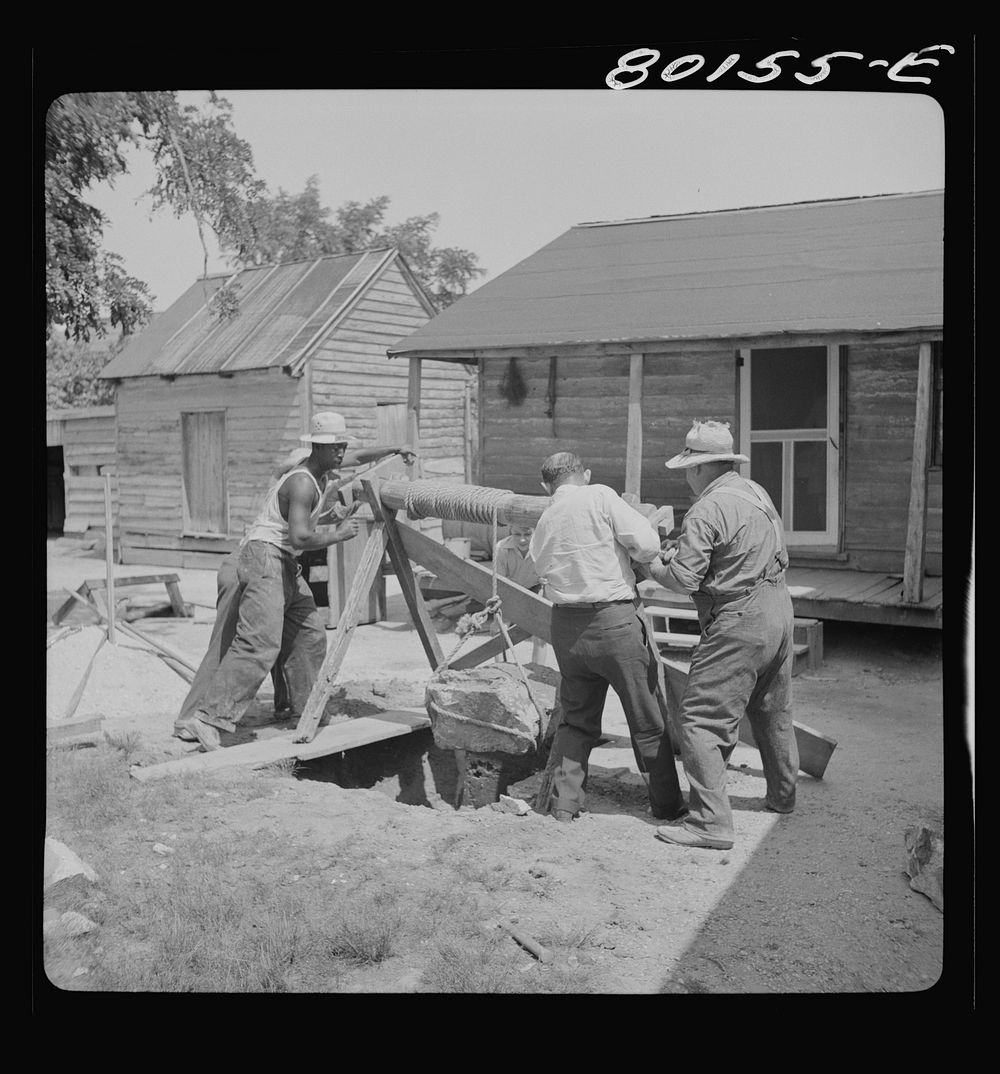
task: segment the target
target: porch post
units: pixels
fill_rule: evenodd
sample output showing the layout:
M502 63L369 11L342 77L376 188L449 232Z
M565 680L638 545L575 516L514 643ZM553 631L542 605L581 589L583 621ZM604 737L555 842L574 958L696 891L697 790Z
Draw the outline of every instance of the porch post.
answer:
M420 357L410 357L408 368L407 427L407 436L408 442L415 452L419 452L420 424L421 361ZM422 472L422 466L419 457L416 465L418 477Z
M629 373L629 389L625 481L625 493L634 495L641 501L641 479L643 440L642 425L642 399L644 354L633 352L630 356Z
M918 374L909 509L901 602L906 603L919 603L923 597L924 558L926 541L927 469L930 451L932 387L932 343L919 344Z

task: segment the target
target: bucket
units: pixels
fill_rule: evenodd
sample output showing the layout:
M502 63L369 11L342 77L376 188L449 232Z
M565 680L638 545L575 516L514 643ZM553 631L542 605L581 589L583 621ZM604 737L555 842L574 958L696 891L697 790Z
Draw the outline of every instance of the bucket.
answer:
M471 539L464 537L457 537L444 539L444 547L461 559L469 559L471 554Z

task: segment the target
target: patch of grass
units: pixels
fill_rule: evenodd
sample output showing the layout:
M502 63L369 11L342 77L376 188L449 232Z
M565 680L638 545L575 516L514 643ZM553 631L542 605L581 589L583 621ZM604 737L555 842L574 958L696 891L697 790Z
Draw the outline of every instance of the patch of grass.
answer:
M337 915L325 938L327 952L333 957L343 959L357 965L375 965L392 956L403 923L402 916L395 904L395 894L387 891L348 896L338 909Z
M289 758L281 758L259 770L259 774L264 777L277 778L282 779L295 777L296 773L300 767L300 761L296 758L293 757Z
M119 751L125 764L131 764L134 758L139 754L142 745L141 734L135 730L126 732L104 732L104 739L112 749Z
M445 940L438 945L437 955L423 971L421 986L432 992L482 994L514 994L524 991L524 983L518 968L519 957L506 946L506 942L498 938L477 938L461 944Z
M102 828L121 820L129 811L130 778L120 752L104 743L92 750L80 751L47 750L46 776L47 794L47 819L50 825L62 825L72 830L92 830Z
M547 947L575 950L585 948L592 945L601 928L601 922L578 921L561 924L540 933L538 937L540 943Z
M151 859L129 876L109 875L108 902L100 935L105 955L90 954L91 974L73 980L73 986L106 991L147 992L257 992L324 991L336 986L344 971L318 941L329 909L326 891L317 899L317 890L285 882L288 851L280 839L255 832L239 838L228 832L225 839L199 839L179 844L165 871ZM65 955L53 950L51 957L68 967ZM248 876L246 866L257 870L263 860L267 868Z
M583 994L596 992L594 972L588 968L558 962L548 965L529 961L509 937L498 935L478 938L462 944L447 940L439 944L436 956L425 969L422 976L422 987L429 991L449 993L498 994Z

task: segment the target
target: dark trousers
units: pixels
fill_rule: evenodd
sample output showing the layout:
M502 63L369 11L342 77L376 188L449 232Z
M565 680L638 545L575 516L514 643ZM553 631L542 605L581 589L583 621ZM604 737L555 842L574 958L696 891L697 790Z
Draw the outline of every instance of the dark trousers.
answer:
M596 609L578 609L555 606L552 613L552 645L561 676L560 699L563 716L550 749L557 760L553 775L553 797L549 808L577 813L583 804L589 755L600 739L602 715L609 685L621 700L640 771L648 776L649 800L656 816L671 818L683 811L683 800L675 766L672 741L665 727L656 691L658 671L645 626L634 604L621 602Z
M794 810L799 759L792 720L791 697L793 610L785 582L781 578L760 583L745 596L713 608L700 593L695 597L703 634L692 658L687 683L680 705L681 755L690 786L688 827L714 837L733 838L732 808L725 790L727 763L738 740L738 727L744 713L750 720L766 780L766 804L779 813Z
M295 557L263 541L251 541L232 556L235 561L235 576L220 577L220 600L212 643L181 711L197 713L199 718L225 731L234 729L268 673L278 665L278 676L275 680L276 706L286 700L294 712L301 714L326 656L325 625ZM230 629L233 633L228 645L224 644Z

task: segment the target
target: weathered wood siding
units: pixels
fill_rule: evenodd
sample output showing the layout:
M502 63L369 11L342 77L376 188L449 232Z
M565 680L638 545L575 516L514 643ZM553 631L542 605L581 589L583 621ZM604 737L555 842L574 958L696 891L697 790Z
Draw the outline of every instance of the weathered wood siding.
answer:
M89 529L104 531L105 524L104 481L102 475L102 468L115 466L115 414L113 406L82 410L79 416L68 416L58 419L59 435L63 449L66 514L63 531L68 534L81 533ZM113 475L111 481L113 519L117 511L117 479Z
M228 378L212 374L179 376L173 381L147 377L125 380L118 388L118 469L120 488L120 520L125 542L137 547L172 549L179 551L228 551L253 519L277 459L300 444L298 438L305 428L305 378L292 378L277 370L240 372ZM183 503L182 412L223 410L225 414L225 468L229 512L227 532L231 540L185 536Z
M901 573L906 542L914 432L918 358L918 345L877 345L849 346L846 367L846 449L845 502L842 507L845 527L844 544L852 568ZM941 572L942 532L942 469L929 471L926 555L926 570L937 575Z
M377 443L377 404L407 403L408 365L406 360L388 360L386 350L392 344L430 319L396 264L392 265L377 279L328 339L321 343L310 358L313 412L330 409L343 413L360 447ZM462 365L426 360L421 363L420 466L425 477L464 480L464 390L472 375Z
M624 489L629 380L629 357L579 354L561 355L557 349L554 417L547 416L550 362L548 358L518 358L518 368L528 392L520 406L508 403L499 390L510 365L507 357L484 361L481 413L481 479L484 484L526 494L539 493L540 466L545 457L557 451L574 451L592 471L592 482ZM695 356L654 354L645 356L642 403L643 429L642 498L649 502L673 504L678 524L692 496L682 473L665 469L665 460L682 449L693 418L735 421L733 348L722 346Z

